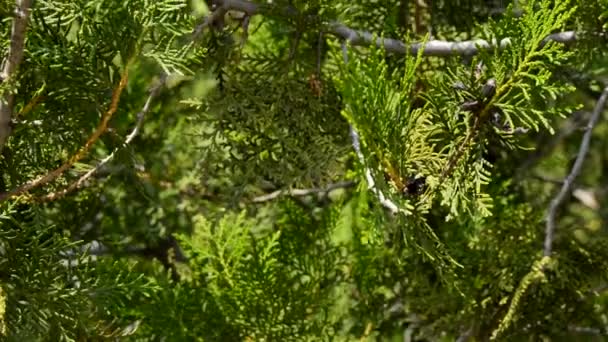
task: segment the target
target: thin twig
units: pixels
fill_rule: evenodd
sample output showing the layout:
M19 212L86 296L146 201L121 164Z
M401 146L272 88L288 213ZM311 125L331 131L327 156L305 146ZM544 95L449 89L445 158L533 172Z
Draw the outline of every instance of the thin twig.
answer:
M26 193L34 188L47 183L57 178L78 161L84 157L91 147L106 130L109 121L117 109L121 94L128 82L128 68L135 59L131 59L127 64L123 75L118 85L112 95L111 103L107 112L103 115L100 123L96 129L81 149L66 162L57 169L51 171L45 175L30 181L8 192L0 193L0 202L19 195ZM117 150L115 150L108 156L101 161L96 167L85 174L74 183L70 184L67 188L60 191L46 195L38 199L44 201L52 200L64 195L69 192L80 187L86 180L97 172L106 164L113 159ZM150 104L153 98L157 96L159 92L166 80L166 76L163 72L160 77L162 81L158 86L152 89L151 93L142 110L138 115L138 121L134 129L126 139L125 144L129 144L139 133L145 114L149 109ZM203 23L196 28L191 38L193 40L196 38L198 33L202 32L204 28L213 23L226 10L217 10L205 19Z
M9 50L0 78L5 82L13 81L18 68L23 58L24 50L24 45L28 20L31 4L31 0L17 0L12 26ZM10 124L14 106L15 96L13 91L7 91L0 101L0 153L11 132Z
M466 136L464 140L458 148L454 156L450 158L448 162L446 167L442 173L440 179L442 183L445 178L449 177L454 168L472 141L476 138L478 133L481 120L478 115L476 117L473 126Z
M161 90L166 83L168 75L160 73L160 82L152 88L148 97L142 109L137 115L137 121L134 128L126 138L122 146L115 149L107 156L103 159L92 169L83 175L76 181L72 183L67 187L60 191L51 193L37 199L39 201L51 201L61 197L74 190L79 188L91 177L96 174L115 157L119 149L128 146L140 132L145 116L149 111L153 99L158 96ZM212 24L227 12L227 8L221 7L212 12L201 24L196 27L190 39L193 41L197 39L204 29ZM2 194L0 194L0 202L2 199Z
M8 192L0 193L0 202L4 201L8 199L25 193L37 187L45 184L55 179L61 175L86 155L92 146L107 129L108 124L111 118L118 108L118 103L121 95L128 82L128 68L130 63L128 63L122 76L112 95L111 102L109 108L103 115L101 121L98 126L82 147L63 164L57 168L35 179L31 180L20 186Z
M531 177L532 178L545 182L550 183L556 185L562 185L564 184L564 180L562 179L558 179L539 174L532 174Z
M466 342L470 340L473 336L474 329L472 328L474 327L470 327L459 336L458 337L456 340L456 342Z
M406 44L402 41L396 39L386 38L379 38L367 31L355 30L337 21L333 21L328 24L326 32L335 36L341 39L349 41L352 46L368 46L374 44L379 47L383 47L388 52L400 54L410 53L415 56L422 47L423 49L423 43L418 43ZM458 55L472 55L477 53L481 49L489 49L495 47L503 49L507 47L511 44L511 38L506 38L499 41L488 41L480 39L457 42L452 41L432 40L424 43L423 56L435 56L444 57ZM218 0L218 5L224 13L229 10L241 11L249 15L264 14L270 12L271 7L267 5L263 5L244 0ZM576 33L573 31L567 31L552 34L546 37L544 42L551 41L567 44L576 41ZM281 11L286 15L295 15L298 13L292 8L288 8Z
M574 181L580 172L585 158L588 152L593 129L599 120L601 113L604 109L606 101L608 97L608 86L603 91L593 111L582 140L576 160L569 174L564 181L562 188L555 198L551 201L547 216L546 231L544 245L544 256L550 256L552 252L552 246L554 238L555 226L555 220L559 206L560 206L571 189Z
M524 174L535 166L544 158L548 155L566 138L578 130L582 125L582 119L591 115L588 112L578 111L572 114L562 126L560 130L548 140L545 138L539 140L533 153L518 167L517 174L518 176L514 179L525 179Z
M76 181L72 183L62 190L51 193L38 198L37 201L51 201L62 197L72 191L81 188L89 178L94 175L106 165L113 160L119 150L128 146L135 138L139 133L143 124L146 115L149 111L153 99L157 97L166 81L166 77L164 74L158 84L151 89L148 97L143 107L137 115L137 121L134 128L126 138L124 142L121 146L116 148L107 156L103 159L92 169L83 175Z
M572 333L580 334L591 335L603 336L608 335L608 328L603 328L585 327L581 326L569 325L568 327L568 331Z
M353 187L356 183L352 181L344 181L340 182L331 184L324 188L297 189L283 190L277 190L268 194L256 197L252 199L252 203L261 203L271 201L281 196L302 197L310 195L319 194L327 194L333 190Z
M100 242L95 240L82 246L59 252L60 256L64 258L61 261L64 265L73 267L85 262L95 261L98 257L109 256L116 258L119 257L139 257L150 260L155 259L159 261L166 269L170 270L173 280L177 281L180 277L175 263L184 263L188 261L181 248L177 239L170 235L153 245L139 247L133 246L129 246L124 249L119 250L110 248ZM81 258L85 256L88 258Z

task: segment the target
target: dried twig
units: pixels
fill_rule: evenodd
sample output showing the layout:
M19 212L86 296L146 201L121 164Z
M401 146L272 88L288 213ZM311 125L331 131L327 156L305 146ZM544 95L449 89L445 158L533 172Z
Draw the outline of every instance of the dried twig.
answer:
M544 256L550 256L552 252L552 246L554 238L555 226L555 220L559 206L560 206L571 189L574 181L580 172L585 158L588 152L593 129L597 123L605 106L606 101L608 97L608 86L603 91L593 111L582 140L576 160L569 174L566 178L560 191L557 195L551 202L548 210L545 237L544 246Z
M110 256L115 258L120 257L139 257L150 260L155 259L162 263L165 268L171 271L172 277L175 281L179 280L179 274L175 263L184 263L188 261L187 257L184 254L178 241L171 234L152 245L138 247L134 246L130 246L119 250L111 248L96 240L79 247L59 252L60 256L64 258L61 261L64 265L73 267L78 265L83 261L87 262L96 260L97 257ZM83 260L82 255L88 257Z
M11 39L7 58L4 63L3 69L0 75L0 78L5 82L12 81L23 58L25 37L26 33L28 20L31 4L31 0L17 0L16 7L12 24ZM11 131L10 123L14 107L14 103L15 97L13 91L8 91L0 100L0 153Z

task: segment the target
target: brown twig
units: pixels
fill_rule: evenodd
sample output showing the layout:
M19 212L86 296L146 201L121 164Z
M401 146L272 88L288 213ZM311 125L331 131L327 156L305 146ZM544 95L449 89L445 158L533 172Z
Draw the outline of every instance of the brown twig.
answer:
M469 145L476 137L478 133L481 120L479 116L475 116L473 127L471 129L467 134L464 140L458 148L454 156L450 158L448 162L446 167L442 173L440 179L440 183L447 177L450 175L459 160L462 156Z
M26 105L21 111L16 114L16 117L21 117L26 115L34 109L35 107L46 99L45 95L40 94L33 97Z
M26 32L28 20L31 4L31 0L17 0L16 7L12 24L12 28L9 48L7 58L0 76L3 82L8 82L13 81L19 66L23 58ZM1 152L11 132L11 118L14 108L15 95L13 91L8 91L0 100L0 152Z
M608 97L608 86L603 91L593 111L590 119L587 125L585 134L583 136L582 142L574 164L570 172L564 181L560 191L557 195L551 202L548 210L545 235L544 248L544 256L550 256L552 252L552 247L554 238L555 226L555 220L557 215L557 211L571 189L574 181L580 172L585 158L588 152L590 144L593 129L597 123L605 106L606 101Z
M140 132L146 114L149 112L151 104L154 98L157 97L165 83L167 77L163 76L158 84L153 87L143 107L137 115L137 121L134 128L126 138L124 142L121 146L114 149L108 156L103 159L92 169L84 174L80 178L63 189L43 196L36 199L38 201L52 201L62 197L70 192L82 187L89 178L97 173L102 168L110 162L111 162L119 150L129 145Z
M127 84L128 78L128 68L130 63L128 63L122 76L112 95L111 103L108 110L103 114L101 122L82 147L63 164L59 167L51 171L44 175L30 181L8 192L0 193L0 202L4 201L8 199L25 193L37 187L45 184L57 178L87 154L91 147L107 129L107 126L110 120L117 109L121 94Z
M83 148L71 159L59 168L39 179L28 183L8 193L0 194L0 201L25 192L36 186L43 184L57 177L78 160L82 158L96 139L106 130L108 121L116 110L120 95L127 82L127 71L130 63L128 63L120 83L113 95L110 108L104 117L101 124L89 139ZM82 187L85 182L111 161L112 161L119 149L117 147L112 153L100 161L95 167L84 174L77 180L62 190L45 195L36 199L38 201L51 201L60 198L70 192ZM145 116L150 109L152 100L157 97L166 82L167 75L161 74L159 83L151 89L150 93L142 109L137 115L137 121L135 127L127 137L121 148L129 145L140 132ZM219 8L206 18L203 23L197 26L194 31L191 39L194 40L201 34L204 29L226 13L227 9Z

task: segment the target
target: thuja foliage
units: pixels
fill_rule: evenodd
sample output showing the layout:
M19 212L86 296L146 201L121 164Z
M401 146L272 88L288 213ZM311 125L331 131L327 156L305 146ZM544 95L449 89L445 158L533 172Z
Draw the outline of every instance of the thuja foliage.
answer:
M10 135L0 158L0 335L8 341L60 341L116 339L147 341L214 341L537 340L580 339L583 334L606 335L607 238L606 231L607 124L602 120L593 128L587 123L607 81L606 0L580 1L372 1L332 1L36 0L27 17L24 56L15 73L0 83L1 98L14 97ZM550 249L545 248L547 207L571 169L583 135L594 129L588 158L559 211ZM25 17L11 14L19 1L0 0L2 52L16 40L10 25ZM437 40L446 41L440 54Z

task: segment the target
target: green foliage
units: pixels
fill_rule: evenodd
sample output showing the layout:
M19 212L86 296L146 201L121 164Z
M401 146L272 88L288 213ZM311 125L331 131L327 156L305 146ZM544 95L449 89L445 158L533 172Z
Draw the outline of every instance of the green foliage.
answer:
M251 18L233 9L211 24L205 20L214 8L209 1L157 0L37 0L30 18L24 59L16 79L2 83L2 94L15 93L14 128L0 159L0 191L5 192L58 168L82 147L107 114L114 96L119 105L102 136L79 162L48 184L0 203L0 332L6 340L275 341L463 340L579 340L575 327L604 333L607 320L605 288L608 276L605 196L607 161L606 122L597 125L586 165L560 211L551 257L543 257L546 206L560 185L538 179L563 179L578 148L587 114L574 121L571 112L593 108L606 80L606 1L518 1L519 6L503 8L493 1L308 1L238 2L257 8ZM335 21L377 36L422 43L417 54L397 55L382 48L334 36ZM428 57L424 48L440 39L459 41L480 38L492 44L473 56ZM2 20L0 46L6 50L10 44L13 1L0 1ZM92 169L96 171L76 190L45 204L38 197L64 189ZM549 34L576 29L577 41L566 45L545 39ZM396 216L385 211L380 194L400 208ZM166 85L148 102L151 88L166 76ZM118 81L128 73L128 86L118 95ZM360 136L360 152L353 146L351 128ZM95 165L112 152L112 160L97 170Z
M125 309L133 294L143 295L152 289L143 275L132 272L128 263L108 260L97 263L92 267L91 260L84 254L71 258L78 246L57 228L46 226L39 211L20 207L7 208L1 219L2 232L0 238L2 249L2 259L1 270L6 309L3 319L5 326L5 336L10 336L11 340L41 340L72 341L82 336L124 336L130 332L120 330L121 325L127 325L123 319L112 317ZM103 328L99 327L104 321Z
M184 247L192 262L191 278L194 284L205 287L226 324L243 339L248 338L256 340L292 340L309 339L315 336L331 336L336 333L333 327L340 319L327 311L341 295L333 285L340 283L343 259L337 246L332 246L328 234L336 223L337 213L330 210L317 218L290 203L284 208L273 215L279 215L276 224L267 228L259 222L246 218L245 213L224 216L217 224L212 224L202 217L195 219L195 233L190 237L183 236ZM272 232L260 233L255 230L272 228Z

